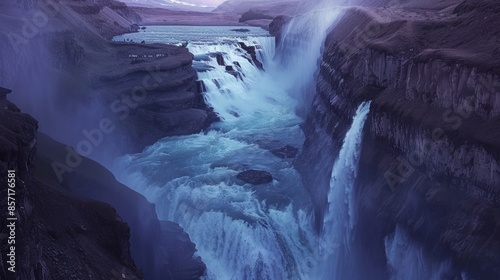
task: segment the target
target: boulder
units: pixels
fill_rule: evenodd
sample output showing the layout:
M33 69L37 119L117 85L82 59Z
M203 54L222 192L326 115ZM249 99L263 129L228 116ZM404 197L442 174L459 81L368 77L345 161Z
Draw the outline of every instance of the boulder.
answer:
M247 170L242 172L241 172L237 175L237 179L241 180L245 182L253 185L257 185L269 183L273 181L273 178L270 172L259 170Z
M243 33L250 32L250 31L249 29L241 28L239 29L231 29L231 31Z
M251 56L252 60L251 61L258 69L263 70L264 70L264 68L262 62L259 61L256 54L256 46L248 46L244 43L243 42L239 42L240 47Z
M272 150L271 153L276 156L283 159L288 158L295 158L299 150L298 148L288 145L287 145L281 148Z

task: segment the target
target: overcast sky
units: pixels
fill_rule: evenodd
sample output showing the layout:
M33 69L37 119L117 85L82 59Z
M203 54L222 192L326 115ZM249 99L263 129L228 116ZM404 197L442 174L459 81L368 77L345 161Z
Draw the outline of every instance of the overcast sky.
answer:
M189 10L194 8L209 7L212 9L218 6L226 0L118 0L134 6L159 7L168 8L173 5L179 7L183 7ZM233 0L231 1L250 2L256 1L263 2L286 1L288 0ZM315 0L308 0L313 1Z

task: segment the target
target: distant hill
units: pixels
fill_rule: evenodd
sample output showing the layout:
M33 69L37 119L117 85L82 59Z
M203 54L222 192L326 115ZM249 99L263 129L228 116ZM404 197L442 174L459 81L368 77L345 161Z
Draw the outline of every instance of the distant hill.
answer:
M119 0L130 6L135 7L160 8L172 10L192 11L205 12L209 12L215 8L217 4L217 1L213 1L187 0L134 0Z
M275 16L285 14L295 14L296 8L298 7L299 1L281 0L272 1L258 0L250 1L232 0L228 0L223 3L213 10L214 13L227 14L236 14L241 15L250 10L257 11L271 16Z

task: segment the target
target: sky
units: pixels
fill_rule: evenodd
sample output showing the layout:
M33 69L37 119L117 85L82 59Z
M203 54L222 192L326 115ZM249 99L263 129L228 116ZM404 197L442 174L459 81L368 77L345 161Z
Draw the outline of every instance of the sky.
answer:
M118 0L123 2L137 6L156 6L160 7L164 6L165 7L174 4L178 6L185 6L186 8L191 7L216 7L226 1L224 0ZM254 0L236 0L243 2L256 1ZM277 1L275 0L268 0L271 1Z
M219 5L225 1L223 0L178 0L181 1L189 2L191 3L199 6L204 5L212 7L215 7Z
M226 0L118 0L124 2L130 4L142 6L171 6L173 3L179 6L194 7L216 7Z

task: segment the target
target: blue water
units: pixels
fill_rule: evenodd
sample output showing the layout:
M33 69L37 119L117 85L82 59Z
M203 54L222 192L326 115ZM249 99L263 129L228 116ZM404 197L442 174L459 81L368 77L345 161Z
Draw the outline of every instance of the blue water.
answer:
M293 19L284 31L282 49L275 50L274 39L263 29L247 27L251 32L243 33L230 30L238 27L210 27L162 26L148 27L139 33L127 34L114 39L177 44L187 43L187 47L195 56L194 66L198 71L198 77L206 86L205 99L221 119L206 132L194 135L163 138L139 154L126 155L116 161L113 170L119 180L144 195L156 205L160 219L175 221L183 227L197 246L198 254L207 265L206 279L228 280L255 279L283 280L288 279L320 280L325 279L347 280L352 271L364 269L363 264L356 262L349 249L354 241L350 233L356 225L356 215L353 195L358 166L363 127L369 113L370 101L361 104L344 139L336 139L344 144L332 169L328 198L329 208L324 219L324 228L319 237L312 229L312 206L299 173L294 169L293 159L281 159L272 154L271 150L288 145L301 149L305 138L300 127L314 92L315 76L323 42L328 29L339 15L338 10L318 9ZM399 229L385 239L387 265L391 279L438 279L449 267L448 263L435 263ZM270 171L274 178L271 183L255 186L236 180L237 173L250 169ZM263 63L265 71L259 70L241 47L240 43L256 47L258 60ZM233 75L216 62L215 53L222 55L227 65L238 71L240 75ZM404 273L409 268L412 274Z
M124 156L118 160L114 169L118 179L143 194L156 205L160 218L178 222L190 235L207 267L207 279L329 279L325 272L336 248L329 248L327 257L324 249L329 236L318 237L313 232L311 222L312 206L308 195L302 185L300 174L294 169L293 160L276 158L270 151L289 144L300 149L305 139L300 126L304 120L296 114L304 105L305 91L311 91L320 50L327 30L337 15L336 11L319 16L316 10L313 22L303 16L291 22L294 27L303 26L302 34L310 33L305 41L297 40L297 33L286 36L290 46L297 44L292 60L275 59L274 39L266 31L250 28L253 32L243 33L231 31L232 27L147 27L144 32L125 35L115 40L144 40L148 43L158 42L171 43L188 42L187 47L195 56L194 66L200 69L198 75L206 87L205 99L223 121L212 125L206 134L164 138L140 154ZM239 171L258 169L270 172L274 178L272 183L256 186L243 184L235 179ZM257 47L257 57L264 65L265 71L258 70L240 47L240 42ZM222 53L226 62L241 73L239 78L227 73L225 67L218 64L212 53ZM335 224L329 230L330 234L343 228ZM362 127L361 123L355 127L358 138ZM351 148L347 153L356 153Z
M207 279L308 279L315 264L314 253L315 238L309 223L308 211L311 207L308 195L302 186L300 176L293 166L292 160L278 158L269 151L289 144L300 149L305 138L299 126L304 121L295 114L296 100L290 96L289 76L274 60L274 39L264 30L246 35L237 33L230 37L220 29L228 31L229 27L195 27L188 48L199 59L196 63L206 64L210 70L197 73L207 88L205 99L223 121L212 125L207 133L187 136L171 137L163 139L139 154L124 156L118 160L114 169L119 179L146 196L150 201L155 203L160 218L178 222L186 231L197 245L198 253L207 265ZM254 186L236 180L237 173L249 169L270 171L274 179L272 183ZM181 31L180 42L190 37L186 34L188 27L160 27L167 32L163 33L147 28L144 34L150 43L169 37L165 42L172 42L171 35ZM239 46L239 42L257 46L258 58L264 63L265 73L254 66ZM227 73L224 66L218 65L215 57L206 55L214 52L222 53L227 64L231 65L241 73L240 79ZM213 30L208 36L200 35L199 30Z
M209 44L215 44L221 41L236 37L240 38L257 37L269 37L270 35L267 31L259 27L243 26L142 26L140 30L136 33L131 33L117 36L113 39L116 41L129 41L151 43L164 43L177 45L187 42L193 42ZM244 29L249 30L244 32L238 32L237 29Z

